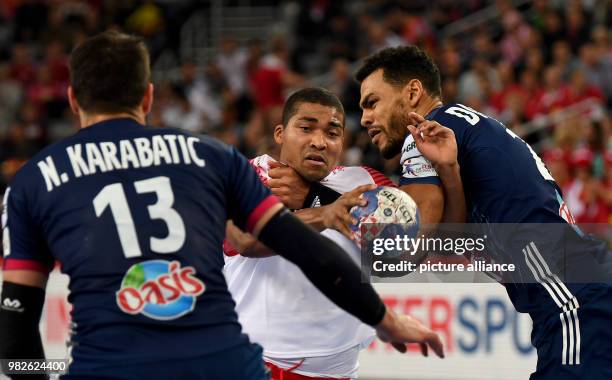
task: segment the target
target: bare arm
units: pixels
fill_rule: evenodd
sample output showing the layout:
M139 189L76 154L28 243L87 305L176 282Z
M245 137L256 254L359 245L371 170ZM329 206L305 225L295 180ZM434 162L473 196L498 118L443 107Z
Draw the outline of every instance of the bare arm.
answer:
M467 212L464 192L458 164L445 166L441 165L437 165L436 168L444 187L444 191L446 202L444 209L444 214L442 220L443 223L465 223Z
M235 249L239 252L241 256L253 258L262 258L276 255L275 253L262 243L257 240L252 234L240 230L231 220L226 223L226 238Z
M419 209L420 217L420 223L424 225L437 225L442 219L444 204L444 192L440 186L432 184L410 184L401 186L400 188L414 199Z
M48 278L48 274L44 274L40 272L31 270L4 270L3 273L3 282L9 282L20 285L35 287L45 289Z
M454 133L451 129L445 127L434 121L430 121L413 112L410 115L415 125L407 126L415 141L418 149L434 166L443 184L446 201L444 207L444 215L442 221L452 223L462 223L466 221L467 210L463 187L460 175L458 160L458 149Z

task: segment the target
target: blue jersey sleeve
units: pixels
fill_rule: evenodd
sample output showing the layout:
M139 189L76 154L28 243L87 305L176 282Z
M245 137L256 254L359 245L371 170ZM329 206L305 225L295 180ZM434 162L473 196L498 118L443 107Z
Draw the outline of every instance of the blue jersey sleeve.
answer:
M228 203L229 207L228 212L229 216L238 227L248 232L252 231L261 216L271 207L280 202L261 181L253 168L245 157L234 148L232 146L230 155L229 184Z
M3 249L4 255L3 270L32 270L47 273L53 268L54 260L43 236L41 226L33 220L29 208L33 206L26 201L25 193L18 187L7 188L3 200L2 222L3 236Z

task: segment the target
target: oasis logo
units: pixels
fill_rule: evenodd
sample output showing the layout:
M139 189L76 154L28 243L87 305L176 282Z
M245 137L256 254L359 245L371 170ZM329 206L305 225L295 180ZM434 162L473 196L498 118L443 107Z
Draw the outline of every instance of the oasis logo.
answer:
M178 318L194 310L197 297L205 291L205 284L195 276L196 270L190 266L181 268L180 263L176 261L169 262L164 260L152 260L133 265L124 276L120 289L116 294L117 305L123 312L134 315L141 314L153 319L164 320L170 320Z

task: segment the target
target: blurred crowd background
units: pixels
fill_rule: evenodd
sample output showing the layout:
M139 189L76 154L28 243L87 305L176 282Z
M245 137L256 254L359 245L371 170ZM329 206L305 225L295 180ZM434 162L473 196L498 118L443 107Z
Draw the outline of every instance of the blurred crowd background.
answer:
M0 0L0 194L20 165L43 147L76 131L77 121L69 110L65 93L69 82L68 54L82 39L111 27L144 37L151 52L156 105L148 120L150 125L176 127L214 136L236 146L249 157L274 150L271 129L280 122L283 100L295 89L309 85L324 86L339 95L347 113L346 135L343 165L369 165L395 178L400 172L399 159L384 162L360 125L359 88L352 75L361 58L388 46L415 44L431 53L441 70L444 102L460 102L499 119L533 146L544 160L564 192L564 197L579 223L612 223L612 139L609 113L612 102L612 46L610 42L611 6L608 0L463 1L435 0L388 1L380 0L344 1L330 0L276 1L98 0Z

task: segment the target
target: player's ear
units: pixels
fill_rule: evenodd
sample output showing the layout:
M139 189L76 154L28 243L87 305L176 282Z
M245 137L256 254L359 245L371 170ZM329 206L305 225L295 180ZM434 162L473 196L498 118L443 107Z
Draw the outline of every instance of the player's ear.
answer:
M80 109L72 88L70 85L67 90L67 95L71 111L76 115L79 115Z
M412 79L406 84L402 90L403 96L407 101L411 108L416 108L424 92L422 84L420 80L416 79Z
M149 83L145 91L141 105L143 113L146 115L149 114L152 108L154 96L154 85L151 83Z
M283 140L284 127L282 124L278 124L274 129L274 139L277 145L278 144L282 144Z

